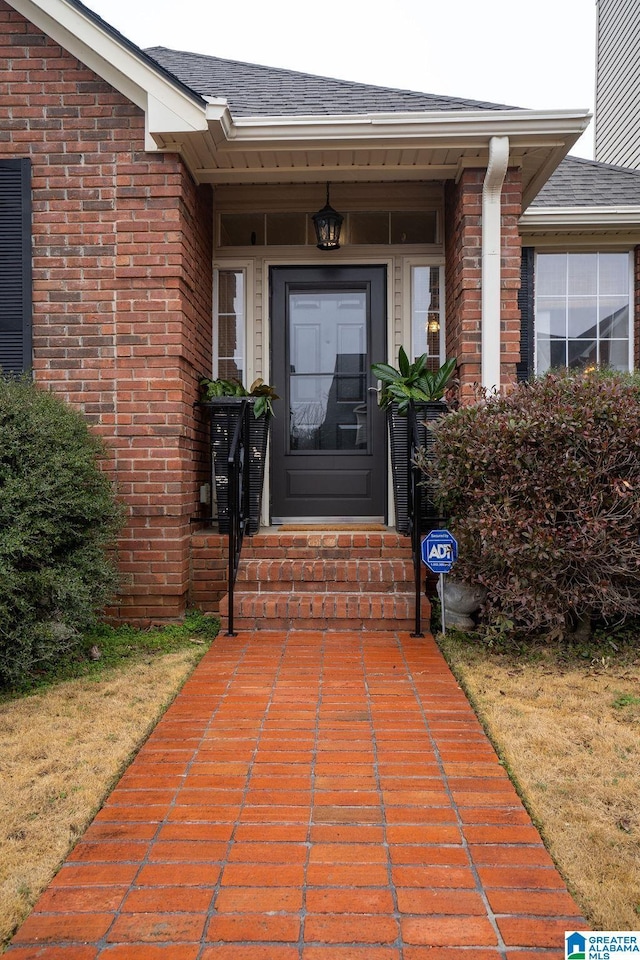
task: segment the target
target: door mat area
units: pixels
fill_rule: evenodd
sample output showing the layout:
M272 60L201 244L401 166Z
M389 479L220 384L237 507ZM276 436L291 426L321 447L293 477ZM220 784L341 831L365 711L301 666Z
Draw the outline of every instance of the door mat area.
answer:
M328 523L326 524L285 524L279 525L276 529L282 532L322 532L326 531L371 532L387 532L391 528L379 523Z

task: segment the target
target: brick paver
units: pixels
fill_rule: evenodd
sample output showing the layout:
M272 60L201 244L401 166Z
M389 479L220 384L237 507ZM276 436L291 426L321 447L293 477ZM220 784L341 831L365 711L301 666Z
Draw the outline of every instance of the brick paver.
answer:
M564 930L585 925L474 714L432 640L392 633L266 632L218 638L144 746L11 943L8 960L402 960L506 960L562 958Z

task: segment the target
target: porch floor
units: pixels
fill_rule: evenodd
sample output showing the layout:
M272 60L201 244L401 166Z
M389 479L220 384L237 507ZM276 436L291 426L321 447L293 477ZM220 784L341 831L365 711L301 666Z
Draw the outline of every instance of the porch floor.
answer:
M472 960L547 960L564 956L564 931L585 925L471 708L431 638L413 638L407 633L262 631L218 638L137 756L8 948L8 960L161 960L458 960L462 947Z

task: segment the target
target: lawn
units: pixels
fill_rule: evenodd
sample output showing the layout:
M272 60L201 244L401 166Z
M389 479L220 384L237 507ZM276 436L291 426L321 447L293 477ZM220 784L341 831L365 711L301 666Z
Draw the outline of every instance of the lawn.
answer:
M41 676L21 696L5 694L0 703L0 951L29 910L79 836L83 833L104 799L212 641L218 622L195 615L178 627L146 632L125 628L115 631L104 628L87 640L87 650L95 644L100 649L100 660L80 657L59 666L56 676Z
M637 641L624 647L609 643L571 652L552 645L506 652L452 633L442 643L443 651L485 726L579 906L595 930L640 930L640 658Z

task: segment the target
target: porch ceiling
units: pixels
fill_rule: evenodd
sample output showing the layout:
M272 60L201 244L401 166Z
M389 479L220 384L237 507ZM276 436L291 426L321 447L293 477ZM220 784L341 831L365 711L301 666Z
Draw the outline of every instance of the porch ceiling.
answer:
M511 164L522 168L525 205L532 199L586 127L590 115L585 111L557 111L540 114L525 110L473 111L452 113L329 117L288 117L232 118L223 101L209 103L207 110L207 130L171 132L149 131L159 149L181 152L197 180L214 184L386 180L435 180L456 179L466 167L487 167L490 139L494 136L509 136Z

